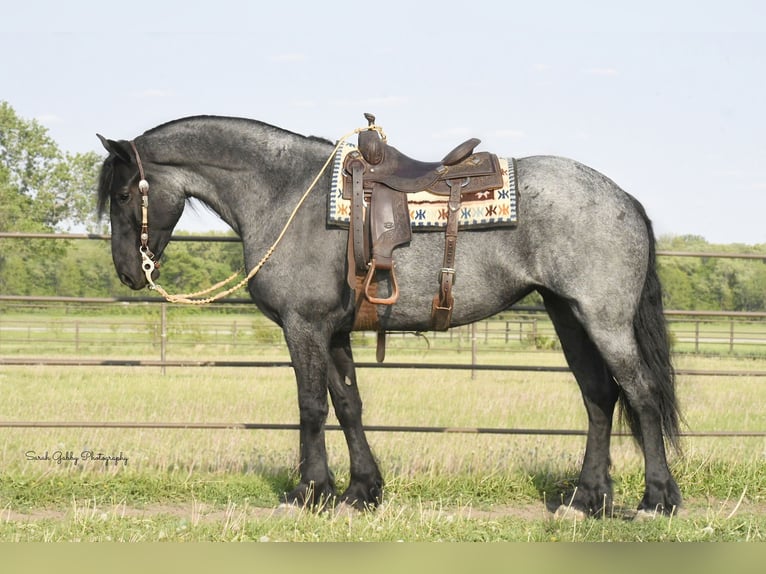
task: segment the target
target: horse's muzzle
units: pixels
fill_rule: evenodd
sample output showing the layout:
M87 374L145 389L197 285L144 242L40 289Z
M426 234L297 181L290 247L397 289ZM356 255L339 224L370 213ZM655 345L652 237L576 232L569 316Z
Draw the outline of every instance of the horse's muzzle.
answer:
M146 288L148 284L148 282L144 274L142 273L136 276L126 273L120 273L119 277L122 283L133 290L140 290ZM159 277L159 271L155 269L152 274L152 279L155 280Z
M145 279L141 278L137 280L133 278L129 275L125 273L122 273L118 275L120 279L123 284L134 290L139 290L144 287L146 282Z

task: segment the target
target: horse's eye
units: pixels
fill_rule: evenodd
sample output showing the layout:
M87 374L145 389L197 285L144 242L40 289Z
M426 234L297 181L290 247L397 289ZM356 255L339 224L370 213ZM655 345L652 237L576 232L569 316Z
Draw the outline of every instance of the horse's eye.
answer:
M117 195L116 199L117 199L119 203L123 204L127 202L130 198L130 193L126 190L117 193Z

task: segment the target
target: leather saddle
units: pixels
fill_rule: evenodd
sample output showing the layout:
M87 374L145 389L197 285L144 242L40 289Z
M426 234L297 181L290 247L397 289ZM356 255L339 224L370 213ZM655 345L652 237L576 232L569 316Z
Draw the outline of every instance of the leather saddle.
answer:
M368 167L363 176L368 188L372 188L372 184L377 183L403 193L413 193L423 191L446 196L450 195L451 189L448 184L449 180L470 178L462 189L462 193L471 193L496 188L500 171L496 156L487 152L474 153L474 149L481 141L476 138L470 138L456 147L439 162L424 162L410 158L392 146L385 143L376 131L368 130L359 134L359 151ZM502 178L498 184L502 187Z
M377 316L375 309L360 314L360 308L365 301L374 305L392 305L399 299L399 290L394 269L393 252L395 248L409 242L412 234L407 197L408 193L427 191L447 198L448 212L443 263L439 276L439 290L432 305L432 327L436 330L445 330L449 327L454 301L451 293L455 274L454 265L458 226L458 216L462 195L501 188L503 184L502 174L497 156L488 152L473 153L480 140L475 138L468 139L453 149L439 162L424 162L409 157L387 143L372 114L364 114L370 125L359 133L357 149L348 154L343 163L344 197L351 200L351 224L349 228L349 282L357 291L358 325L361 321L368 329L374 321L360 319L360 315ZM378 298L373 278L379 269L389 273L392 286L390 297Z

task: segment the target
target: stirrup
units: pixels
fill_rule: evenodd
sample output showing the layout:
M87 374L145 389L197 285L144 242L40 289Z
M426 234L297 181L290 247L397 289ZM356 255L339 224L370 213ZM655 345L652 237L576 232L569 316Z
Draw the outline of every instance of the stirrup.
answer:
M392 283L392 293L390 297L386 298L378 298L370 295L369 288L376 270L375 265L375 261L373 258L369 264L369 269L365 278L364 285L364 295L370 303L380 305L393 305L398 301L399 295L399 290L393 266L391 267L390 272Z

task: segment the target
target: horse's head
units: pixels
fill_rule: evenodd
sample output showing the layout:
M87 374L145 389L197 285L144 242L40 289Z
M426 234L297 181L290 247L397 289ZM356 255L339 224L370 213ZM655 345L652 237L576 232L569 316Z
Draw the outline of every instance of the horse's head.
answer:
M146 157L138 159L136 149L127 141L113 141L98 135L109 154L102 165L98 191L98 213L103 216L108 204L110 216L112 257L117 273L124 284L136 290L146 287L148 282L144 268L146 257L142 257L142 250L157 262L169 241L173 230L183 211L185 199L183 191L174 184L172 170L153 164ZM144 175L150 190L142 195L139 186L141 176L139 166L142 159L146 169ZM152 281L159 276L159 271L151 265L150 269ZM148 214L144 218L142 205L146 201ZM142 225L146 225L144 241L142 243Z

